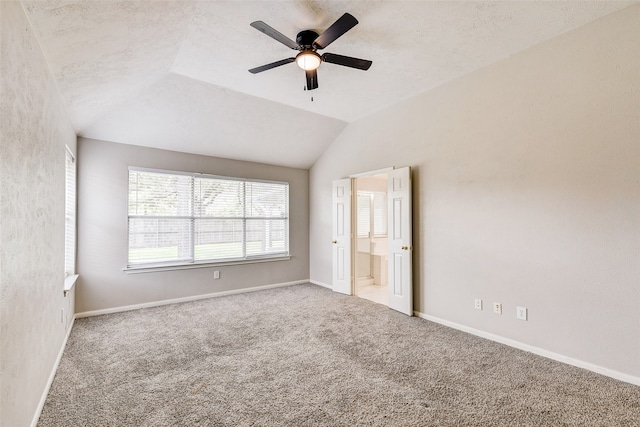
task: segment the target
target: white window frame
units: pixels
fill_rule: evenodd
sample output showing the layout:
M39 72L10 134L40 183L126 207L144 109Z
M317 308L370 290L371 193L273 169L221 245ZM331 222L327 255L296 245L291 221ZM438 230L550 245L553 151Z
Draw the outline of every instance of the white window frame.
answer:
M236 218L243 221L243 256L228 259L194 260L195 244L195 227L191 226L191 236L189 240L191 257L188 261L183 260L160 262L147 262L131 263L129 257L130 239L128 226L127 265L123 270L128 273L135 273L208 267L287 260L291 258L289 247L290 240L289 231L290 226L289 201L289 192L290 186L288 182L280 181L251 179L198 173L146 168L130 166L127 173L136 172L162 174L177 176L188 176L194 178L226 180L245 183L249 182L273 184L280 184L286 186L286 216L275 218L257 218L249 216L245 212L242 217ZM285 226L285 250L280 252L248 256L246 254L246 236L247 232L246 221L253 219L271 219L284 220ZM200 218L192 209L189 219L194 222ZM127 222L132 218L143 218L143 215L130 215L128 207ZM195 186L191 184L191 188L192 194ZM154 218L152 215L145 218ZM128 187L127 198L129 193Z

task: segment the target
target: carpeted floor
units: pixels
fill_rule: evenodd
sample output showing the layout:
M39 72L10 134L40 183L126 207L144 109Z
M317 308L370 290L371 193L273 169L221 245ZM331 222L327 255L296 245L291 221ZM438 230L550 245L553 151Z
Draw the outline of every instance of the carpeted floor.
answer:
M367 300L340 295L312 284L287 287L77 320L70 337L38 425L53 426L640 426L640 388L416 318L410 318Z

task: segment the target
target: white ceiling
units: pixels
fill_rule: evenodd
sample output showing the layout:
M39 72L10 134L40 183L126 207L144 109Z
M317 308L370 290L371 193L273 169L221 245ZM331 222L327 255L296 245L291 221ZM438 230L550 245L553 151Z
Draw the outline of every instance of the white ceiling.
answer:
M23 0L22 4L36 33L78 135L130 144L308 169L349 123L634 3L625 1L492 1L216 1L201 0L137 1ZM321 33L346 11L361 22L323 51L373 60L372 67L367 72L327 63L318 68L319 90L304 92L304 72L291 63L253 76L248 69L293 56L295 52L249 26L252 21L262 20L293 40L299 31L311 28Z

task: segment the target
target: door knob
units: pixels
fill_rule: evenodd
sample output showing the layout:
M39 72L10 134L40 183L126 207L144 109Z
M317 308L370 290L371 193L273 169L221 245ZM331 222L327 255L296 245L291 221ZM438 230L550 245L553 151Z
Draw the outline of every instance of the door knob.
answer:
M337 240L333 240L332 243L333 244L337 244Z
M402 246L401 249L404 250L408 250L408 247L406 246Z

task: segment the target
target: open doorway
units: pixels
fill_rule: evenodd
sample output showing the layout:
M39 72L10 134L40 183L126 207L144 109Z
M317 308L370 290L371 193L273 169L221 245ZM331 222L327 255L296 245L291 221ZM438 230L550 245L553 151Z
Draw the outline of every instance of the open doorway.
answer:
M355 220L356 241L354 261L355 273L355 295L388 306L389 301L388 288L388 223L387 214L388 210L387 201L388 175L384 173L356 178L354 186L356 195L355 206L356 211Z
M332 181L332 289L342 294L364 296L367 290L382 292L386 283L388 307L411 316L413 312L412 264L411 170L409 166L375 171ZM377 206L375 194L369 194L367 204L362 196L362 218L369 218L369 233L361 232L361 255L358 250L357 226L358 188L367 197L367 193L385 193L384 204L379 196ZM383 223L376 226L376 213L379 218L386 218L386 237L381 232L376 236L376 227L384 227ZM374 188L366 187L367 181L362 179L378 176L380 183ZM383 204L387 209L375 209ZM361 260L360 272L357 257ZM361 283L358 287L358 278L362 278ZM381 184L386 182L386 191ZM376 302L385 303L382 299ZM386 268L387 274L382 274ZM376 276L381 279L376 282ZM365 288L368 284L373 287Z

